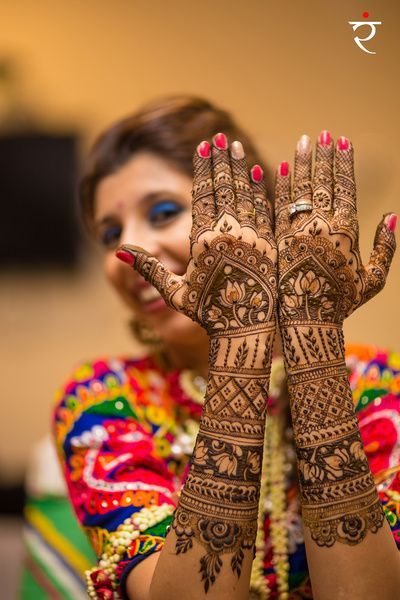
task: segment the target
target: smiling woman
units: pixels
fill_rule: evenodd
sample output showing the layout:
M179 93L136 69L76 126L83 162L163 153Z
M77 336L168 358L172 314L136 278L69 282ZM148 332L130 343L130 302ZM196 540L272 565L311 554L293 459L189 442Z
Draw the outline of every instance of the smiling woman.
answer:
M138 339L147 343L151 340L168 347L168 362L173 355L173 365L184 368L187 359L181 361L184 354L191 358L189 364L206 377L208 370L208 353L205 333L184 316L167 306L157 290L136 273L116 259L115 250L118 245L133 241L167 264L174 273L181 275L185 272L189 257L189 234L192 222L192 160L193 150L203 138L210 140L216 131L223 130L233 139L241 139L246 149L248 160L263 164L250 139L236 124L228 113L201 98L180 96L149 104L140 111L116 124L97 140L88 159L81 185L81 198L82 212L87 226L104 247L104 268L109 281L128 307L133 311L132 328Z
M118 245L134 240L140 245L147 245L150 251L162 260L168 260L174 272L181 274L185 272L189 250L189 240L187 232L190 228L191 216L191 182L190 178L168 164L165 160L150 152L139 152L114 174L105 177L98 186L94 219L94 225L98 238L105 247L105 271L110 281L139 319L146 317L151 319L158 318L163 310L163 319L175 317L175 312L167 309L166 305L155 288L115 258L115 250ZM164 326L168 327L167 319Z
M373 347L347 348L343 345L342 320L383 286L394 250L395 215L387 215L379 226L370 265L364 268L359 256L351 146L343 137L335 147L329 132L322 132L317 141L316 173L313 178L311 141L304 135L296 149L293 196L301 203L292 202L289 164L282 163L277 172L275 216L266 195L264 171L250 141L227 114L201 98L179 97L153 103L107 130L93 146L80 189L85 222L103 248L106 276L135 319L135 332L152 331L154 343L145 358L111 357L80 365L60 391L54 414L54 434L73 507L98 557L98 564L86 572L89 597L101 599L160 600L178 599L244 600L260 598L336 600L344 591L353 600L377 597L392 600L400 582L399 559L395 541L399 543L400 517L397 499L400 489L398 458L400 357ZM273 345L279 319L287 381L280 351Z

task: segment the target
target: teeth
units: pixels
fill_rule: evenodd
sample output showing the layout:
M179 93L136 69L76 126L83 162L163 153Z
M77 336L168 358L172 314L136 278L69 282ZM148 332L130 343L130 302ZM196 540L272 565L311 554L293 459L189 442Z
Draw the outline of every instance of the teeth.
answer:
M149 288L145 288L141 290L138 294L138 299L142 302L147 303L158 299L162 297L161 296L159 292L153 287Z

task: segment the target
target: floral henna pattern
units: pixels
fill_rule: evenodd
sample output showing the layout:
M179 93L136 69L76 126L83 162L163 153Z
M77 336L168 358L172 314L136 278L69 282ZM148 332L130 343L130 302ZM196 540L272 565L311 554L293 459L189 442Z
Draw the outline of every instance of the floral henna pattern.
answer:
M189 470L172 523L177 555L189 552L196 543L203 549L199 569L205 592L209 590L226 563L239 578L246 555L251 559L256 535L263 445L272 347L275 333L277 294L277 250L271 227L270 211L262 182L255 184L250 178L245 159L233 159L228 151L213 147L209 157L194 156L193 223L190 239L191 252L186 274L178 277L140 247L124 246L124 250L134 256L136 269L158 289L167 303L201 325L209 335L209 375L200 427Z
M210 336L236 334L243 328L260 329L265 329L263 325L273 322L274 316L276 277L274 262L267 255L267 249L262 252L242 239L238 240L229 233L213 239L210 244L205 240L206 250L198 257L191 275L190 282L183 296L184 311L189 317L202 323Z
M395 249L394 234L383 221L378 228L369 264L363 267L358 242L358 228L352 148L334 151L332 142L317 145L314 175L312 179L312 154L310 148L296 150L293 198L312 198L313 210L290 218L288 208L292 197L289 176L276 176L276 233L278 245L279 297L279 313L296 445L304 522L309 528L313 539L319 546L331 546L337 541L352 544L358 544L369 531L376 532L383 524L383 515L361 439L344 362L344 345L342 329L344 319L378 292L384 285Z
M248 448L235 444L228 443L205 436L201 438L196 446L192 459L194 467L192 472L196 471L195 467L203 466L207 465L207 469L212 476L224 475L228 478L237 481L257 481L261 467L261 449L257 447L254 451L252 446ZM246 458L246 462L243 461L242 458Z
M210 336L210 370L203 415L190 469L172 525L177 537L177 552L184 552L191 548L194 538L207 550L200 562L201 577L206 593L223 567L223 555L229 555L230 568L240 577L245 551L253 548L256 532L267 395L269 376L271 348L274 335L274 312L275 301L273 287L267 289L262 278L266 268L271 281L275 281L274 266L266 257L240 240L236 243L229 237L216 239L198 262L198 268L193 271L194 284L191 292L187 292L186 308L188 316L203 315L207 321L207 330ZM207 276L203 285L201 275L206 265L218 261L221 265L214 277ZM203 299L200 308L198 303L200 294ZM188 524L182 529L182 521Z

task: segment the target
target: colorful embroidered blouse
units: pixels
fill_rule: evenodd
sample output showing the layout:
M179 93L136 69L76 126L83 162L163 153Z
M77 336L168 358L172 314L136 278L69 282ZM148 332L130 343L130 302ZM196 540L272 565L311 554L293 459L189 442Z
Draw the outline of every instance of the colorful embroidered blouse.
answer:
M59 393L54 415L54 429L57 447L74 510L99 559L99 564L88 576L90 596L100 598L125 597L124 586L127 574L142 560L161 549L188 463L193 446L201 411L201 404L195 401L186 393L188 372L166 372L153 357L141 359L111 359L82 364ZM388 522L400 549L400 356L372 347L348 347L347 361L351 386L365 448ZM296 489L292 484L287 491L290 572L289 577L290 600L312 598ZM271 598L277 598L276 579L269 536L269 516L266 510L264 575L267 580ZM114 571L108 570L111 561ZM116 580L109 575L116 572Z

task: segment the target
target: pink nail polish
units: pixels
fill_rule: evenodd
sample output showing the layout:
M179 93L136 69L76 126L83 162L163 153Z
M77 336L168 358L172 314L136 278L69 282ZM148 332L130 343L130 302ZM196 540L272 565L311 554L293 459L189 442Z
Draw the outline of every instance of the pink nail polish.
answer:
M337 148L340 150L347 150L349 147L349 141L346 137L342 136L338 138L337 143Z
M213 140L214 144L218 149L222 150L226 150L228 146L228 143L227 138L223 133L219 133L214 136Z
M200 157L204 158L208 158L210 155L210 144L206 141L204 141L200 143L197 148L197 151Z
M319 144L322 145L326 146L330 145L331 141L331 135L329 131L325 130L322 130L319 136Z
M397 216L396 214L391 214L387 219L386 224L389 230L393 232L395 231L398 217Z
M251 177L253 181L253 182L258 183L262 181L263 179L264 174L262 168L258 165L257 164L253 166L251 170Z
M287 162L281 162L279 166L279 174L282 176L287 176L289 172L289 163Z
M135 260L134 256L130 253L126 251L121 249L122 250L117 250L115 254L120 260L132 266L134 265Z

